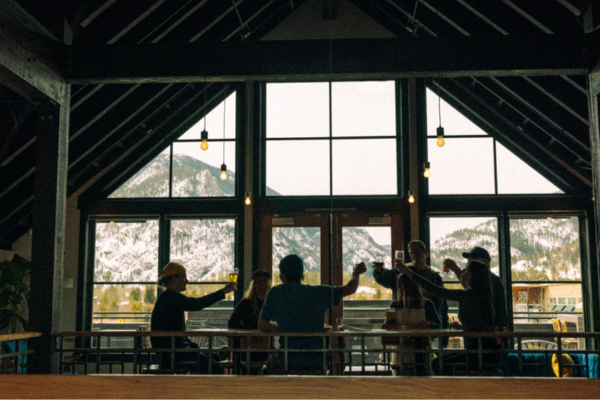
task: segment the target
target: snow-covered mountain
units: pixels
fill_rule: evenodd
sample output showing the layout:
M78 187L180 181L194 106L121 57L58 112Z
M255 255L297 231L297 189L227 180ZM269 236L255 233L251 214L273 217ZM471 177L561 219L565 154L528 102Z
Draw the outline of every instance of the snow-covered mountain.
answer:
M578 226L576 217L559 219L511 219L510 226L511 235L510 242L511 248L512 280L577 280L581 278ZM470 250L473 246L479 246L487 249L492 256L492 266L498 266L498 253L496 225L496 221L492 219L473 228L457 230L436 241L432 246L431 265L440 270L445 258L451 258L458 262L463 262L462 252ZM498 272L496 267L494 272Z
M577 219L511 219L511 249L514 280L568 280L581 279ZM152 282L157 280L159 221L149 220L141 222L98 223L96 231L95 281ZM200 220L171 220L171 259L187 266L189 281L225 280L234 263L235 227L233 220L215 219ZM219 179L220 170L187 155L176 155L173 159L173 197L234 196L235 174L228 170L228 179L223 181ZM471 228L456 230L435 242L432 247L431 265L440 269L444 258L451 258L462 261L462 252L476 246L484 247L493 255L498 254L496 224L494 219ZM273 265L277 265L280 259L290 253L299 254L304 260L308 271L318 271L321 264L320 233L318 228L298 227L281 227L273 233ZM112 194L111 198L168 197L169 155L161 154ZM363 228L345 228L343 242L343 264L349 271L356 262L365 261L368 265L378 257L383 257L387 265L391 265L390 248L379 246ZM277 195L272 189L267 188L267 193ZM498 265L497 255L491 265ZM367 273L368 278L372 277L370 267Z

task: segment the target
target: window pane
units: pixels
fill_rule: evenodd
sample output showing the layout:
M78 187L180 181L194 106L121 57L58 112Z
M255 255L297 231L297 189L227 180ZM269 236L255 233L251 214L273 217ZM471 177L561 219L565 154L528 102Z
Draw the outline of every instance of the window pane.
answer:
M96 229L94 282L156 282L158 278L158 220L153 220L139 222L97 221Z
M581 280L581 267L578 220L576 216L570 218L510 219L511 266L513 282L524 281L566 281Z
M441 100L441 117L442 125L445 130L445 136L462 135L487 135L487 134L454 108L443 100ZM427 89L426 92L427 119L427 136L437 136L436 128L440 126L439 118L440 120L437 93Z
M429 180L429 194L495 194L494 173L493 139L489 138L447 138L443 147L437 147L435 139L428 139L428 158L431 165L431 176Z
M131 285L95 284L93 289L94 293L93 298L93 327L101 330L112 329L135 329L140 325L150 322L150 317L157 298L157 285L153 284Z
M202 220L171 220L171 251L170 260L180 263L186 267L188 280L192 282L229 282L229 273L234 267L235 235L235 219L204 219Z
M333 195L372 195L397 194L396 157L396 141L392 139L378 139L374 140L333 140Z
M185 312L186 324L186 330L205 329L227 329L227 323L234 307L234 297L233 293L229 293L224 300L219 301L208 307L200 311L190 312ZM187 284L187 291L182 293L189 297L201 297L215 292L221 289L225 285L205 285ZM208 337L194 336L189 336L190 340L199 345L200 348L208 349ZM213 339L213 349L218 348L227 344L227 338L219 336Z
M395 86L393 81L380 82L370 81L366 82L332 82L332 128L333 136L395 136L396 132L395 97Z
M384 268L391 268L391 227L387 226L383 227L342 227L343 263L343 282L344 284L350 280L355 264L361 262L365 262L368 267L365 277L360 280L360 286L355 294L344 298L345 307L347 306L346 302L352 300L392 300L392 290L383 287L375 282L374 278L372 277L373 269L371 268L372 262L381 257L385 264ZM363 306L368 307L370 303Z
M316 227L274 227L272 230L272 258L273 286L281 283L279 270L278 266L281 259L290 254L297 254L304 262L305 269L304 284L316 285L321 284L321 235L320 228Z
M551 193L565 193L554 185L518 157L496 141L497 172L498 176L498 194L529 194L538 193L542 194Z
M211 111L208 114L206 118L206 129L209 134L209 140L214 139L219 139L223 138L223 128L224 110L225 112L225 137L228 139L235 138L236 114L236 91L227 97L226 102L225 111L223 101ZM178 140L201 140L201 132L204 128L204 117L191 128L181 136L180 136ZM209 142L210 147L212 143Z
M498 235L497 218L483 217L469 217L451 218L442 217L438 218L429 218L430 225L431 263L432 268L441 273L444 280L457 281L456 277L453 272L443 273L443 260L447 258L453 259L462 269L466 264L466 259L462 258L462 253L468 251L476 245L485 249L490 253L491 259L491 271L497 275L499 274L498 249Z
M170 146L145 166L114 192L107 197L111 198L135 198L168 197L169 193L169 182Z
M173 176L172 197L196 197L235 196L235 142L211 142L209 151L200 150L200 142L182 142L173 144ZM220 169L223 162L223 145L225 145L225 161L227 168L227 179L224 181L220 179Z
M275 83L267 84L266 103L266 138L283 137L329 137L329 85L326 81L317 83Z
M330 195L329 164L329 141L325 140L317 141L313 140L303 141L293 140L289 141L267 141L266 177L267 195L271 196L286 195Z

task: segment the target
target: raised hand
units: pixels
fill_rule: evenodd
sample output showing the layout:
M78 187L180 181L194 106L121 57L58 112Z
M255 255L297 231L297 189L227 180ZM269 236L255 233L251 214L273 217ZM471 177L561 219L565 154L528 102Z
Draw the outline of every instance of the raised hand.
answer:
M234 292L237 288L237 283L231 282L227 284L226 284L224 288L222 289L225 294L227 294L231 292Z

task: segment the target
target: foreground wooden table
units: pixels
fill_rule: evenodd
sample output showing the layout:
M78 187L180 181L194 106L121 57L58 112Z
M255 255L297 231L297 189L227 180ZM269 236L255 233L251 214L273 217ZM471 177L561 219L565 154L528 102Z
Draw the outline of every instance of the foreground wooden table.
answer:
M563 398L597 398L600 393L600 380L546 378L533 379L527 378L501 378L385 377L297 377L279 376L267 377L245 376L151 376L129 375L2 375L1 380L0 398L60 398L64 399L79 398L137 398L175 398L179 399L196 398L234 399L249 398L255 399L272 398L343 398L347 399L366 398L474 398L478 399L493 398Z

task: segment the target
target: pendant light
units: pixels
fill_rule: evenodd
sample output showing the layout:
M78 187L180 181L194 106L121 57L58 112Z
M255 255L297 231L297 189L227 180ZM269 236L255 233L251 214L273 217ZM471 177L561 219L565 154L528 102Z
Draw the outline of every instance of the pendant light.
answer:
M226 110L226 88L224 88L223 91L223 95L224 99L223 104L224 109L223 126L223 163L221 166L221 170L220 179L222 180L226 180L227 178L227 167L225 163L225 132Z
M250 192L246 192L245 203L246 205L250 205L251 203L251 199Z
M425 177L423 178L429 178L431 174L430 171L430 164L429 162L425 162L423 166L424 170L423 176Z
M439 92L440 92L439 73L438 71L437 91L438 97L438 102L439 122L439 126L437 129L437 138L438 136L437 143L436 141L438 147L443 147L445 143L444 138L444 129L441 124L441 100Z
M413 190L409 190L408 193L408 201L411 205L412 204L415 202L414 194Z
M201 133L201 149L205 151L208 149L208 143L207 141L208 137L208 133L206 130L206 119L208 111L207 110L207 79L205 75L204 97L205 97L204 113L205 111L204 120L204 128L202 132Z

